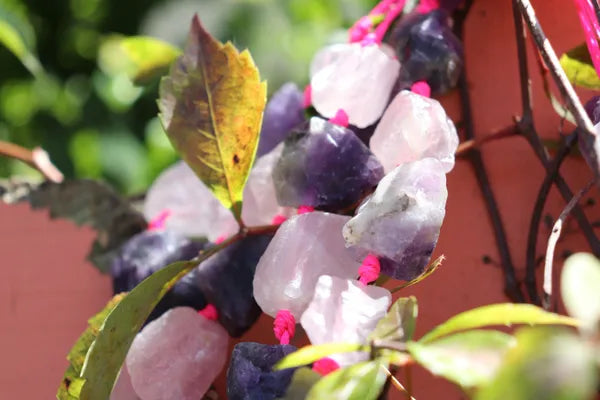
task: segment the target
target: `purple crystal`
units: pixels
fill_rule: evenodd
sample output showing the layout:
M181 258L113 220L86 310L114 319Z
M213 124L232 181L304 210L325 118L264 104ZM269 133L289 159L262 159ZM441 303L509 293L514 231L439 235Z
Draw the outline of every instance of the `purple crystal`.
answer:
M327 210L339 210L352 205L361 199L383 176L383 167L370 151L351 130L330 123L318 117L313 117L304 129L296 130L285 142L285 146L281 157L272 172L279 204L296 207L305 205Z
M449 27L447 13L442 10L437 10L424 14L414 13L400 20L391 34L390 43L396 50L398 58L402 66L395 90L408 88L413 82L425 80L435 93L444 93L455 87L463 65L463 49L461 43Z
M208 302L214 305L218 311L219 321L227 330L231 336L236 337L240 336L253 325L260 315L261 311L253 297L253 279L257 263L272 239L272 235L259 235L257 236L249 236L240 241L233 244L209 258L191 272L191 279L197 287L201 289Z
M282 358L297 349L291 345L270 345L248 342L237 343L233 350L227 376L227 396L229 400L271 400L283 396L291 380L295 369L289 369L278 371L272 371L272 367Z
M303 102L304 98L303 94L294 83L288 82L279 88L272 96L265 109L256 157L259 157L269 152L285 139L293 128L305 121Z
M592 120L593 124L598 124L600 121L600 96L595 96L588 100L585 105L585 109L590 119Z

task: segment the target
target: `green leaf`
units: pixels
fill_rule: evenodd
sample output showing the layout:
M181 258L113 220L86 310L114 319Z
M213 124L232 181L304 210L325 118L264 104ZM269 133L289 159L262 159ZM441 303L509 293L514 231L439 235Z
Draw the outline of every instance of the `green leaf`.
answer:
M88 327L78 339L70 351L67 357L70 364L64 376L57 393L57 398L60 400L76 399L77 393L79 393L84 380L79 378L85 359L87 353L91 345L97 337L102 324L108 315L114 308L125 296L125 294L120 294L113 297L101 311L88 320Z
M419 342L426 343L443 336L459 331L476 328L495 325L503 325L510 326L514 324L545 325L561 325L578 326L578 321L572 318L545 311L538 307L527 304L500 303L479 307L459 314L451 318L428 333Z
M411 297L399 298L392 306L388 312L383 318L379 320L375 329L369 336L370 340L378 339L405 342L412 339L414 333L418 312L417 299L412 295Z
M407 342L408 351L416 361L435 375L441 376L465 388L477 386L489 382L494 376L509 348L515 344L515 340L512 336L502 332L491 330L472 330L445 337L430 343L424 344L417 342Z
M596 368L594 364L594 350L575 335L563 328L529 328L518 331L516 335L517 345L508 352L502 365L493 381L478 392L475 400L499 400L503 399L518 400L582 400L594 398L598 378Z
M6 0L0 3L0 43L13 53L34 76L41 76L43 72L41 65L34 54L35 50L35 37L33 28L27 16L28 14L23 4L17 0Z
M304 367L302 368L298 368L294 373L284 396L278 399L281 400L304 400L310 390L321 377L321 375L309 368Z
M391 293L394 293L400 290L418 283L429 276L436 271L438 267L440 267L445 258L443 254L436 259L429 264L421 274L414 279L399 286L390 290Z
M580 320L583 329L592 333L598 330L600 319L600 261L590 254L584 253L577 253L570 256L566 261L562 272L561 281L561 292L566 309L570 315Z
M312 388L305 400L319 400L323 399L334 400L373 400L377 399L387 378L385 370L386 366L379 360L362 362L346 368L340 369L330 373L317 382Z
M199 19L195 15L184 54L172 66L170 74L161 80L159 105L161 120L174 147L188 164L227 209L231 209L237 220L241 220L242 192L255 155L266 99L266 84L260 81L258 71L248 51L238 52L230 42L223 45L208 34L201 25Z
M593 65L589 52L585 43L574 48L563 54L560 58L560 63L566 74L570 82L579 86L591 89L600 89L600 79Z
M285 357L276 364L273 369L278 370L306 365L332 354L360 351L363 350L364 345L349 343L331 343L329 344L311 345L303 347Z

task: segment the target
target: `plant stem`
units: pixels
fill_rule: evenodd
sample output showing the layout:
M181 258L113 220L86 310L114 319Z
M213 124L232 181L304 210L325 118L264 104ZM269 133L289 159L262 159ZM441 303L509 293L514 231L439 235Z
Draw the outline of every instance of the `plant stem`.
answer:
M483 144L503 138L516 136L520 134L514 125L511 125L484 137L466 140L460 143L455 153L455 157L466 156L470 150L479 149Z
M27 164L36 169L47 179L54 182L60 182L64 179L63 175L51 162L46 152L42 148L36 147L32 151L12 143L0 141L0 155L19 160Z
M389 369L385 368L384 367L386 374L390 380L393 386L401 392L406 394L408 399L412 400L416 400L402 384L402 383L398 381L398 379L393 375Z

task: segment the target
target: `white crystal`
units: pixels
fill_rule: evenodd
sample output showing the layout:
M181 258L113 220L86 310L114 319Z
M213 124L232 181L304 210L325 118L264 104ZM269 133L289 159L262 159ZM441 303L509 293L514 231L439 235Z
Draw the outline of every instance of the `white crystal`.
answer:
M449 172L453 168L455 161L454 155L459 142L455 127L438 101L407 91L401 91L393 100L385 111L370 140L370 147L372 151L382 164L386 173L390 172L399 164L418 160L429 156L438 159L443 165L445 172Z
M110 396L110 400L140 400L140 397L136 393L131 383L131 378L127 369L126 365L122 365L121 371L112 391Z
M318 280L313 298L301 317L300 322L312 344L319 344L340 342L351 343L364 343L368 336L375 328L378 321L385 315L391 303L391 293L385 288L374 286L367 286L356 280L344 279L323 274ZM353 354L339 354L331 356L341 365L347 365L365 358L363 354L351 353Z
M333 117L339 109L343 109L348 115L350 124L363 128L374 123L382 114L399 72L400 65L398 61L390 56L377 45L365 46L354 42L354 44L338 44L330 46L318 52L311 65L311 88L312 104L321 115L328 118Z
M217 322L205 318L189 307L178 307L168 311L159 318L149 323L135 338L127 355L126 364L130 374L133 387L142 400L199 400L208 389L225 364L227 358L228 334Z
M298 320L306 308L313 296L318 277L325 274L346 278L352 278L357 276L360 263L354 260L345 245L341 232L343 226L350 217L316 211L291 217L281 225L259 262L254 276L253 287L255 300L264 312L274 317L279 310L284 309L289 310Z
M211 242L220 237L228 237L237 232L238 226L231 212L224 207L188 166L185 162L180 161L167 169L157 178L148 191L144 207L144 215L149 221L160 215L163 211L168 210L170 214L166 221L165 227L188 237L207 237Z
M246 225L251 226L255 226L271 224L273 219L276 215L291 216L294 209L287 207L280 207L277 201L272 174L273 168L280 158L283 148L283 142L269 152L256 160L247 180L244 190L242 218Z

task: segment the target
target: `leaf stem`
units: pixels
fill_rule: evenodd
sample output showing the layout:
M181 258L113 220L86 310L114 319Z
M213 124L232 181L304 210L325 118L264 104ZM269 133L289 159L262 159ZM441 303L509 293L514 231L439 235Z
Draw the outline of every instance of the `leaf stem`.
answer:
M33 150L29 150L13 143L2 141L0 141L0 155L19 160L38 170L45 178L51 181L59 183L64 179L63 174L52 164L46 151L39 147L35 147Z

